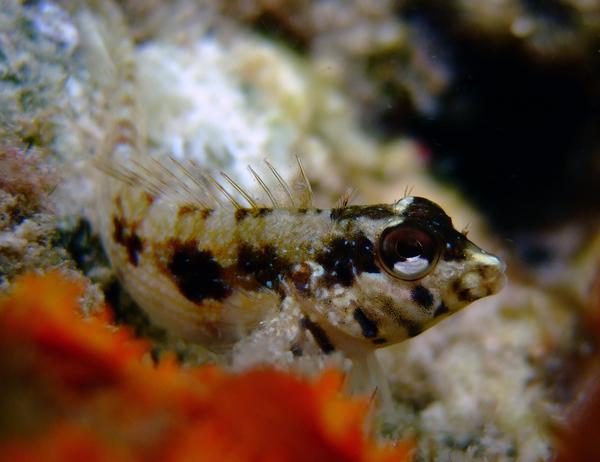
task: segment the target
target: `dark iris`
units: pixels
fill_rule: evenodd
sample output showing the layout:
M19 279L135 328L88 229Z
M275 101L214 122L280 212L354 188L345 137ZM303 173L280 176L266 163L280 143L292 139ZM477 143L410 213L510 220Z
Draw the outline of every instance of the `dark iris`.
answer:
M379 240L379 258L386 270L394 276L408 280L418 279L426 275L433 267L437 260L439 252L439 245L437 239L429 232L417 225L410 223L402 223L402 224L385 229Z

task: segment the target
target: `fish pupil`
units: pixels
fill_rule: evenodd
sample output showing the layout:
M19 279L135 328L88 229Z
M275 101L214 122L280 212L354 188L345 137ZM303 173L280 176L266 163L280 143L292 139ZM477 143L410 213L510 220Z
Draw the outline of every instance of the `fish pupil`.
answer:
M421 256L423 253L423 245L420 241L413 237L409 237L408 239L404 240L399 240L396 244L395 249L397 254L400 261L404 261L408 259L408 258Z

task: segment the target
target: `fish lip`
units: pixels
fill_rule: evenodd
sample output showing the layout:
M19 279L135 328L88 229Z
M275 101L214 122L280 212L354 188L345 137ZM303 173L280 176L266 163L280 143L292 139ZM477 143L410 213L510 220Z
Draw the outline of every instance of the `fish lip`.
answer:
M506 286L508 279L506 272L507 268L507 265L505 261L498 257L494 257L498 260L498 273L496 277L497 280L494 289L495 289L493 293L496 293L503 289Z
M479 267L484 270L482 275L483 277L480 283L481 286L486 288L487 293L485 296L493 295L501 291L507 285L507 277L506 273L507 265L502 259L481 249L476 258L480 266ZM476 289L476 287L465 287L467 290Z
M506 273L505 275L504 270L497 276L495 282L491 284L490 285L492 291L490 295L496 294L500 292L507 284L508 279Z
M507 266L506 262L498 257L496 257L498 261L500 268L500 273L504 275L506 271L507 267Z
M498 258L498 266L494 268L496 270L489 275L483 283L490 289L490 295L493 295L501 291L507 284L508 278L506 274L506 263Z

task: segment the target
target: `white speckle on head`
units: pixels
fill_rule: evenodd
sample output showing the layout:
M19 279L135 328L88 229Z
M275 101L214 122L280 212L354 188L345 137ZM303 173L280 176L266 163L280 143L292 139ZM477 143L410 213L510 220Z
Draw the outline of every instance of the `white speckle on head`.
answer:
M398 200L394 205L394 212L400 215L401 214L413 203L414 199L415 198L411 196Z
M310 266L311 270L310 284L313 285L315 284L316 280L323 276L325 272L323 266L314 262L315 261L309 261L306 263Z
M501 260L495 256L487 253L483 251L471 254L472 260L476 263L480 265L487 266L491 266L500 268L501 272L505 272L505 263Z
M472 271L467 273L462 277L461 282L461 286L465 289L472 289L477 287L481 284L482 280L480 275L475 272Z
M478 249L480 251L471 253L471 257L475 263L482 265L499 266L503 264L502 260L497 257L486 252Z

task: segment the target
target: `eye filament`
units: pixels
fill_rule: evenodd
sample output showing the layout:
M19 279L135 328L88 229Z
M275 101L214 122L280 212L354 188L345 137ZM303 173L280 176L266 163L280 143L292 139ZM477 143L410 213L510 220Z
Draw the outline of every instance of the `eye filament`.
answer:
M404 280L415 280L426 276L433 268L437 262L440 250L439 242L432 233L413 223L403 223L384 230L379 240L378 257L385 269L392 275Z

